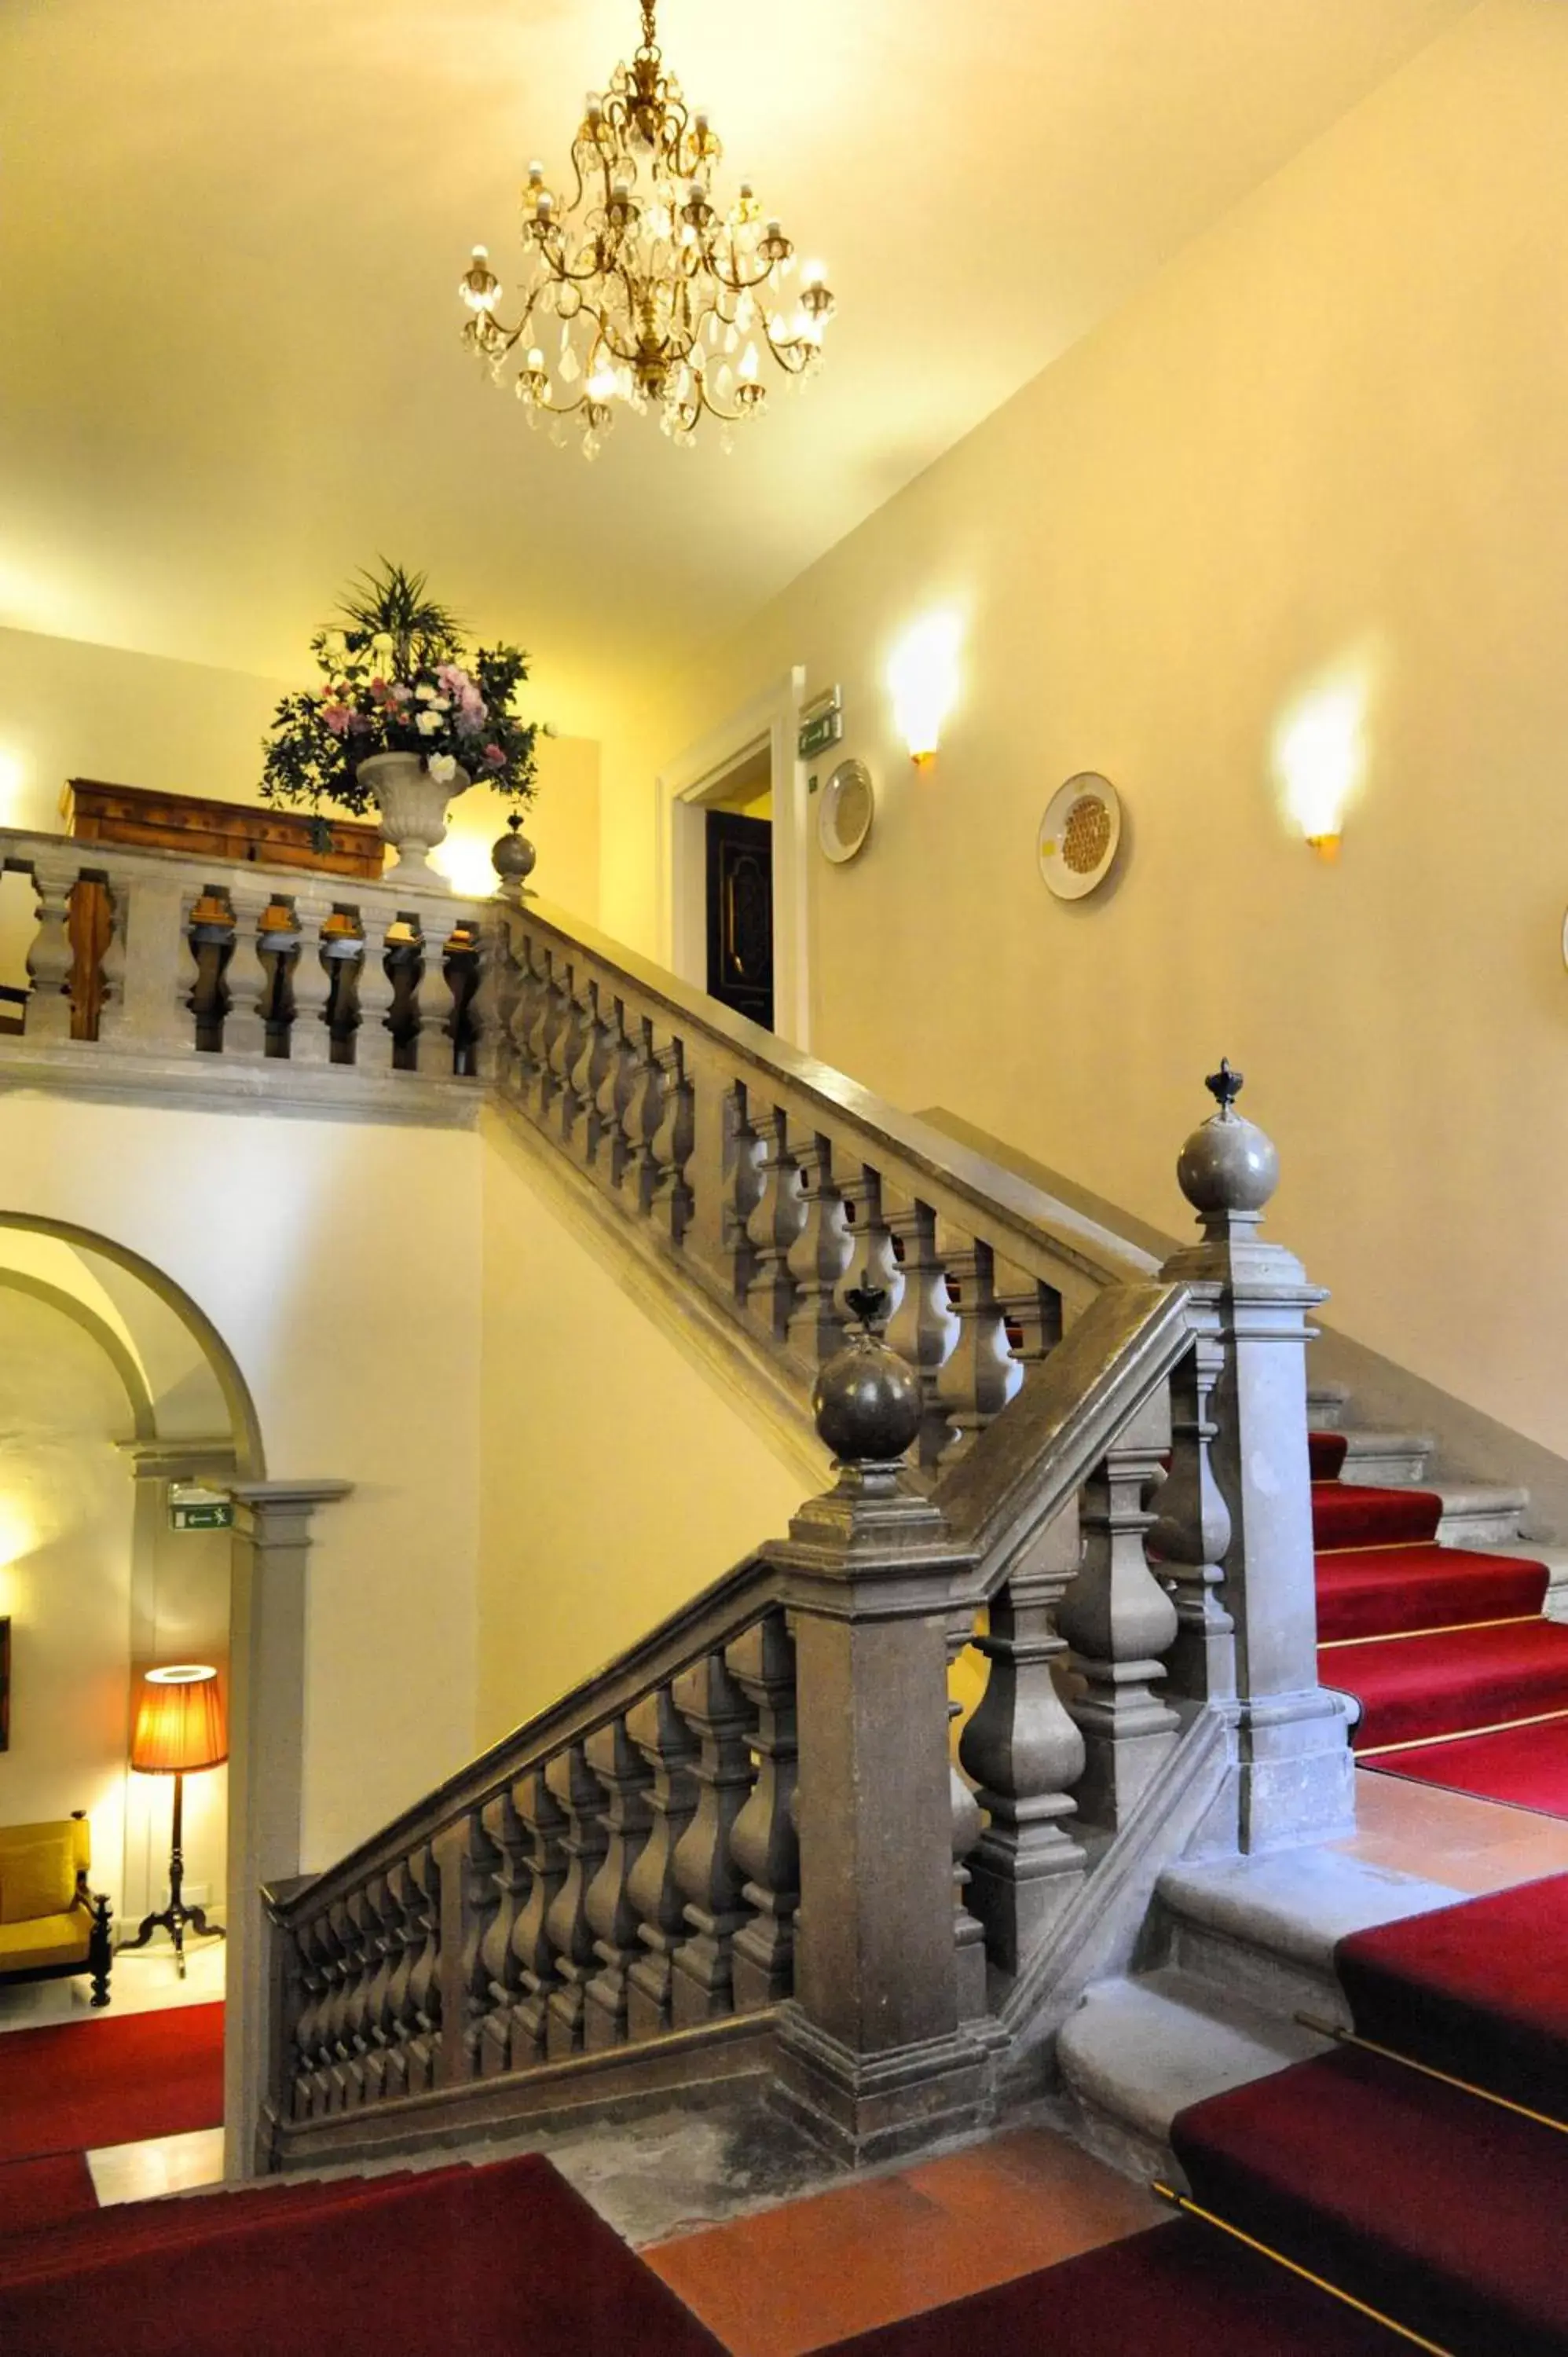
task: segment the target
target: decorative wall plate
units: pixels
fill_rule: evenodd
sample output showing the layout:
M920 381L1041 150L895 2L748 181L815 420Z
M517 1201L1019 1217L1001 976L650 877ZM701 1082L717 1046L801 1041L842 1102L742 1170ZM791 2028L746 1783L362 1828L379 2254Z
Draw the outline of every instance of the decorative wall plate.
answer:
M862 761L849 758L838 764L828 779L821 796L818 823L819 844L825 858L837 865L852 860L863 848L872 830L875 802L870 772Z
M1057 898L1073 901L1086 896L1104 881L1114 861L1121 838L1122 823L1120 799L1113 786L1099 773L1082 772L1069 779L1051 798L1041 823L1037 843L1040 869L1047 887Z

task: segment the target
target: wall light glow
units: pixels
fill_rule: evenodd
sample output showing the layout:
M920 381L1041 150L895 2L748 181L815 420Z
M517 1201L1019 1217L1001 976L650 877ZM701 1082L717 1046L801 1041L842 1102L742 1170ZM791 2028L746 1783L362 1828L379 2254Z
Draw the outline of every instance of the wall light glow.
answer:
M906 631L894 649L887 669L887 683L893 699L896 724L916 766L924 768L934 759L943 724L958 700L961 683L958 658L963 634L961 617L945 610L929 616Z
M0 1497L0 1570L9 1566L35 1550L39 1541L38 1528L33 1518L15 1501Z
M1281 716L1273 738L1273 765L1286 813L1312 848L1328 861L1337 857L1345 814L1362 787L1368 762L1367 717L1373 679L1370 661L1359 658L1340 665L1313 683Z

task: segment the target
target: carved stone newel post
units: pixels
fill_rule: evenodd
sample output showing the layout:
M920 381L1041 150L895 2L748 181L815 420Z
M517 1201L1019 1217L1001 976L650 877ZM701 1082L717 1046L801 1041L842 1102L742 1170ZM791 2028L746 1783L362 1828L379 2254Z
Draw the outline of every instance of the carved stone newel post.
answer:
M766 1550L783 1574L797 1654L800 1903L796 1921L794 1999L782 2009L778 2063L782 2100L822 2140L849 2158L875 2158L975 2121L986 2102L987 2045L983 2025L961 2019L954 1943L954 1831L948 1745L947 1642L953 1582L968 1565L937 1510L909 1480L904 1456L919 1433L924 1404L916 1372L866 1332L823 1367L813 1395L819 1434L835 1455L837 1486L794 1518L789 1539ZM875 1319L883 1295L857 1290L844 1297L854 1317Z
M1262 1212L1278 1182L1278 1155L1268 1136L1233 1110L1242 1079L1224 1062L1207 1082L1220 1109L1187 1141L1177 1164L1178 1183L1198 1213L1203 1240L1169 1259L1162 1277L1190 1286L1201 1340L1189 1387L1177 1399L1176 1459L1206 1448L1218 1499L1194 1517L1201 1491L1196 1481L1179 1523L1191 1524L1173 1571L1188 1641L1172 1660L1176 1678L1201 1676L1208 1666L1226 1676L1233 1642L1238 1753L1237 1835L1244 1851L1319 1841L1354 1824L1354 1782L1343 1701L1317 1684L1315 1577L1305 1383L1306 1314L1325 1297L1288 1251L1260 1237ZM1213 1547L1219 1581L1206 1580L1202 1559ZM1229 1704L1228 1695L1189 1694L1189 1699Z

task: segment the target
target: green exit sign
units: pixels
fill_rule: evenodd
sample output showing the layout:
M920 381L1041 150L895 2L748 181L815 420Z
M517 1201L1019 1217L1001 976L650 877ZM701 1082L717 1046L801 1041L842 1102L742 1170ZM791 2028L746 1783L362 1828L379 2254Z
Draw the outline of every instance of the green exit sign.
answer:
M177 1532L219 1530L231 1528L233 1520L232 1500L225 1493L199 1484L171 1485L169 1494L170 1527Z
M841 741L843 735L842 696L840 689L836 686L803 709L800 716L798 735L798 757L803 760L810 759Z

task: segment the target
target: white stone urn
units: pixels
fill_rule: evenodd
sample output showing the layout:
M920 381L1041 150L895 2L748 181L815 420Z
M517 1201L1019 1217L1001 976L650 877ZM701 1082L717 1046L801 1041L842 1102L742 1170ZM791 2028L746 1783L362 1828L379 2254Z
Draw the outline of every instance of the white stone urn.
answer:
M431 777L423 756L412 751L389 751L362 758L357 767L358 780L372 792L381 814L380 834L397 854L388 879L404 880L426 891L451 891L450 881L429 862L428 853L446 839L447 805L472 783L467 772L456 765L450 778L442 781Z

